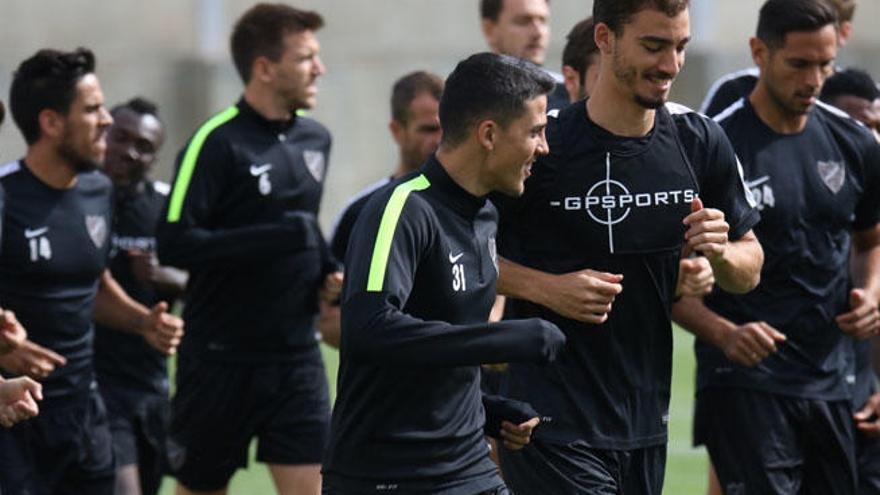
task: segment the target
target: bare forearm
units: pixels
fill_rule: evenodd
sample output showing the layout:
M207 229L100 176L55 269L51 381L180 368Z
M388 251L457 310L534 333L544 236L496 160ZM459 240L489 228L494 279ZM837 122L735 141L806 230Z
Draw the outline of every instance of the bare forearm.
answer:
M853 282L856 287L862 288L873 296L875 300L880 300L880 246L874 245L860 250L857 245L852 260Z
M727 292L734 293L745 293L755 288L760 281L760 275L764 259L763 249L754 234L750 232L738 240L729 243L723 256L716 260L710 260L717 285Z
M149 315L149 309L131 298L106 271L101 278L95 302L94 318L96 322L108 327L134 333L140 333L145 320Z
M672 306L672 320L701 340L711 345L721 348L723 344L725 334L733 330L736 326L732 323L705 306L701 298L693 297L683 297Z
M508 260L499 256L499 275L496 284L497 293L500 295L508 296L538 304L542 304L542 297L545 292L541 289L542 285L548 278L546 273L530 268Z
M158 292L168 297L176 297L184 292L188 278L188 272L173 267L165 266L158 266L155 271L153 284Z

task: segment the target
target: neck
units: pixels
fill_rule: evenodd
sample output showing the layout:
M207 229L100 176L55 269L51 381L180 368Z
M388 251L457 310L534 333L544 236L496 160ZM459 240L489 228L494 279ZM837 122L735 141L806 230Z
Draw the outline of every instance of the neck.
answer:
M401 158L392 175L392 178L396 179L412 172L418 169L422 165L420 164L413 165L405 163Z
M646 135L653 129L655 112L636 103L631 95L623 93L614 82L615 75L602 71L599 75L595 87L586 103L588 115L593 122L608 131L618 136L627 137L641 137ZM603 67L610 65L611 61L602 61Z
M78 173L74 166L66 159L58 155L57 150L46 142L38 142L28 148L24 161L30 172L42 182L55 189L70 189L76 185Z
M447 149L441 146L436 155L437 160L456 184L475 197L482 197L488 195L491 191L483 182L479 173L484 167L484 163L486 158L485 153L475 149L471 146L465 144L452 149Z
M287 105L285 101L273 92L253 81L246 86L244 93L244 99L256 112L268 120L289 120L292 116L293 110Z
M808 118L808 114L795 114L784 109L769 92L761 80L755 88L748 98L757 116L770 128L775 132L779 134L795 134L800 132L805 128Z

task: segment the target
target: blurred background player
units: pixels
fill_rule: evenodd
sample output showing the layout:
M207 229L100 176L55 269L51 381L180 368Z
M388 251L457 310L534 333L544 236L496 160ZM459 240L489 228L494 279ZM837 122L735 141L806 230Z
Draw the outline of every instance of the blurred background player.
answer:
M599 51L594 38L594 23L591 16L575 24L567 36L562 56L562 72L565 86L570 102L574 102L588 97L598 75Z
M550 36L550 28L549 24L550 8L548 0L480 0L481 30L488 45L493 52L527 60L539 66L544 66L546 59L546 53ZM568 105L568 97L562 75L544 68L545 72L552 76L557 84L553 91L548 96L548 111Z
M107 132L107 150L103 170L114 186L113 218L110 235L109 267L114 278L131 297L144 305L152 306L163 300L172 305L185 288L186 274L174 268L159 266L155 254L155 230L168 196L169 185L148 178L165 138L164 126L159 117L156 105L142 98L134 98L111 109L113 123ZM117 465L116 495L157 494L163 474L165 434L169 411L169 394L166 356L152 348L135 336L97 325L95 344L95 365L100 391L107 408Z
M166 215L158 227L158 249L161 262L189 270L184 313L190 330L180 350L168 446L169 465L178 481L178 493L224 493L234 472L247 463L251 439L258 438L257 460L267 463L279 494L316 495L321 492L320 462L327 435L330 410L326 375L314 328L319 288L328 301L337 300L342 281L317 224L331 139L325 126L296 112L315 107L318 78L325 72L316 33L324 25L321 15L282 4L259 3L248 10L234 23L230 43L233 61L245 87L239 102L203 123L181 153Z
M354 224L363 207L375 191L391 181L416 170L436 151L442 136L439 118L439 103L443 88L443 80L438 75L423 71L416 71L403 76L394 83L390 100L391 114L389 129L398 149L398 163L391 175L373 183L357 194L342 211L334 228L330 244L332 253L337 260L343 260ZM320 298L321 314L318 325L324 342L338 349L339 343L340 319L338 302Z
M21 63L13 76L10 101L12 114L28 145L25 157L0 168L0 180L6 192L3 222L3 247L0 256L0 302L13 311L28 330L28 340L0 360L0 366L7 372L32 375L42 381L44 398L39 416L0 433L0 489L4 494L47 493L112 494L114 487L114 458L105 407L97 389L93 367L93 317L107 326L138 334L163 353L173 353L183 333L181 320L166 313L168 304L158 303L150 309L129 298L106 270L112 205L110 181L96 170L104 160L106 145L105 136L112 119L106 109L91 50L80 48L70 52L43 49Z

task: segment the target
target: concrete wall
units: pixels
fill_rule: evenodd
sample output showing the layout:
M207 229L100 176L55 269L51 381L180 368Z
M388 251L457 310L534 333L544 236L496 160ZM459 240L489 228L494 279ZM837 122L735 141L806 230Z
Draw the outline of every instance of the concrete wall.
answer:
M130 0L1 0L0 5L0 94L7 99L10 74L20 61L42 47L72 48L80 45L92 48L98 56L98 70L109 104L140 94L158 101L170 135L155 176L170 180L174 156L200 122L237 99L241 86L228 58L227 41L232 22L254 2L243 0L153 0L149 2ZM293 4L321 11L328 25L319 34L323 57L329 71L320 84L319 104L312 115L328 125L335 138L322 221L327 227L351 194L389 170L397 158L387 128L390 85L402 73L422 68L446 75L460 58L486 48L480 34L476 0L301 0ZM709 83L721 73L748 65L747 39L754 29L761 0L692 0L694 42L688 53L688 65L674 88L674 100L697 107ZM880 1L862 0L856 20L856 37L846 50L844 62L864 65L880 76L880 61L877 57L880 31L870 29L870 23L880 15ZM552 42L547 66L557 70L565 35L573 24L591 12L591 0L552 0ZM9 120L0 133L0 159L6 161L20 156L25 148L16 127Z

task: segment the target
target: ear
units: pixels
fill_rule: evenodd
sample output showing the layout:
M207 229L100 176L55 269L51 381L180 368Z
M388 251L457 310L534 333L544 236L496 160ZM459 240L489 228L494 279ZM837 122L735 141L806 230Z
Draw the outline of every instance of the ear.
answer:
M749 41L750 48L753 61L758 68L763 71L768 63L770 52L769 47L761 40L756 37L752 37Z
M840 47L844 46L848 42L852 35L853 29L853 23L850 21L844 21L839 23L838 28L838 38Z
M403 135L405 130L404 126L396 120L392 119L388 126L393 138L398 145L401 145L403 139Z
M498 128L495 122L487 119L479 122L476 128L476 136L479 143L486 151L490 152L494 151Z
M571 102L575 101L581 93L580 89L580 76L576 70L572 67L567 65L563 65L562 70L564 81L563 82Z
M494 50L496 50L495 41L495 31L496 23L489 19L481 19L481 29L484 37L488 45Z
M600 23L595 24L594 33L594 40L599 49L602 54L606 54L611 52L612 43L614 36L614 34L606 23Z
M38 120L41 132L41 135L48 137L46 138L55 139L60 138L64 133L66 125L66 118L56 111L49 109L43 109L38 115Z
M251 72L251 77L253 80L257 80L264 83L269 83L274 79L275 73L272 62L267 58L263 56L259 56L253 61Z

